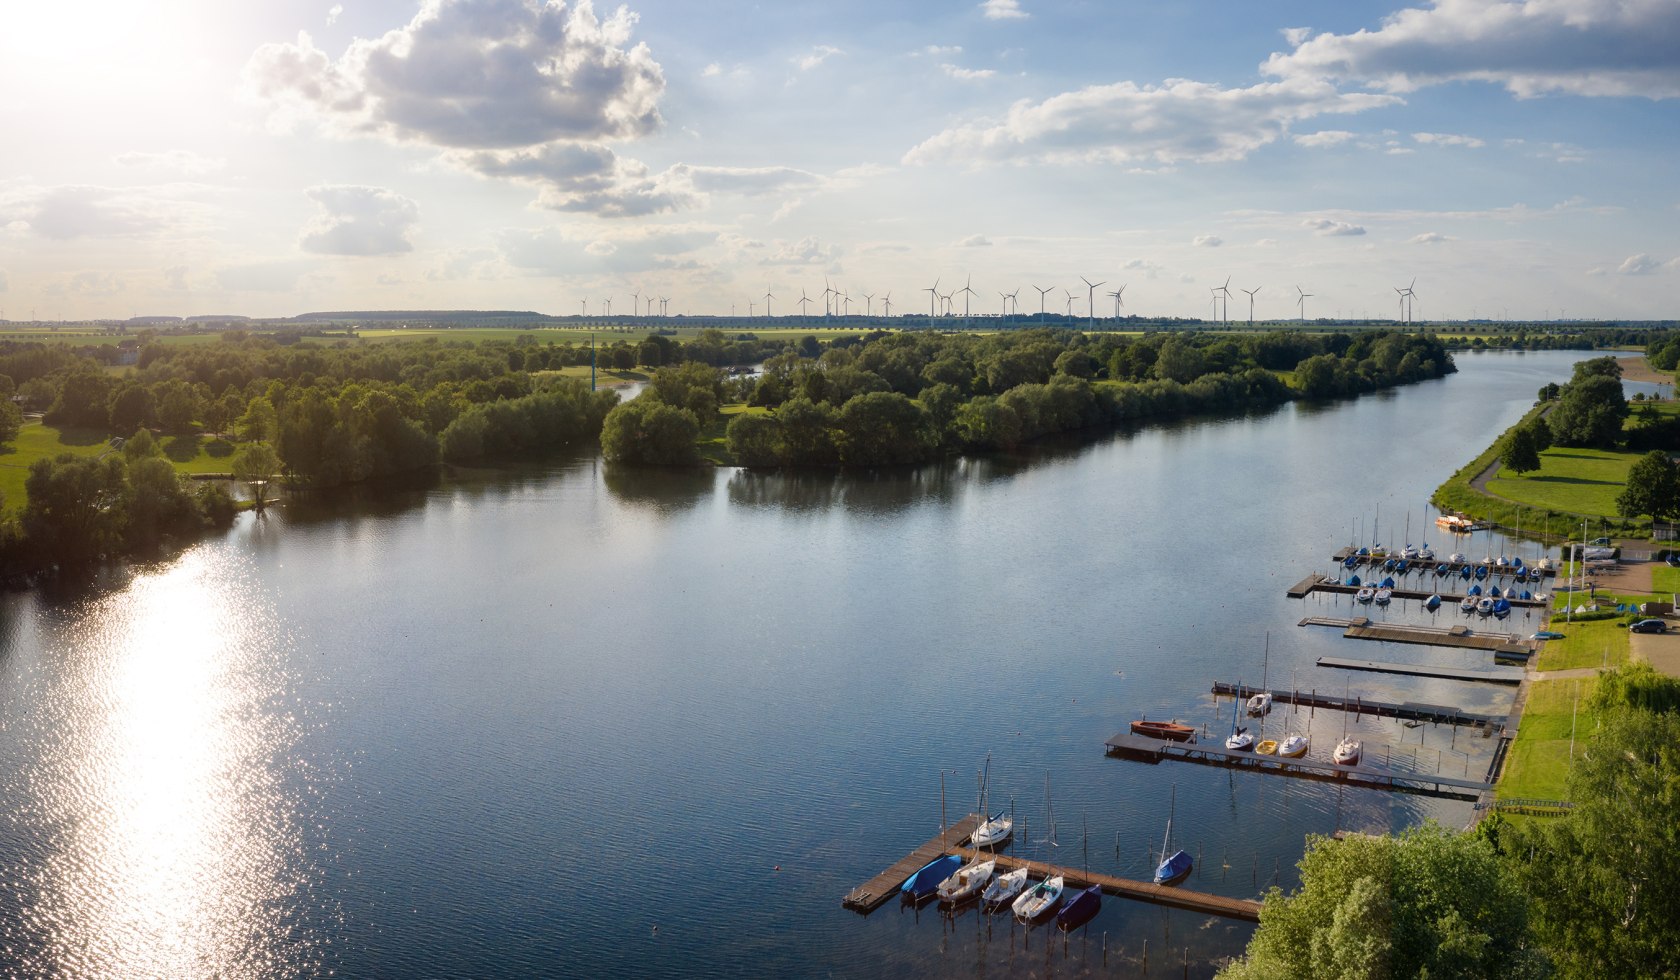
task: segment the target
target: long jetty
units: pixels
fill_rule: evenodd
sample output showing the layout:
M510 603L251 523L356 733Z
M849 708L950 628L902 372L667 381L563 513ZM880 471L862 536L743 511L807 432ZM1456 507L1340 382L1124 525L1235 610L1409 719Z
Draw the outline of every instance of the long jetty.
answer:
M1444 575L1460 575L1464 568L1488 567L1490 576L1514 577L1519 568L1508 565L1502 566L1481 561L1470 561L1456 562L1437 556L1431 560L1407 559L1410 569L1430 571L1431 575L1436 567L1445 564L1448 570ZM1382 568L1389 559L1399 559L1398 555L1391 554L1379 555L1359 555L1356 548L1345 547L1330 556L1340 565L1344 565L1349 558L1355 558L1355 567L1367 567L1373 565ZM1521 568L1526 571L1529 579L1556 575L1556 569L1524 564Z
M986 859L996 861L1000 873L1023 867L1042 877L1063 876L1067 888L1080 889L1098 885L1107 894L1156 904L1253 922L1259 920L1260 902L1250 899L1235 898L1188 890L1024 859L1005 853L977 852L960 846L978 824L978 816L970 816L927 841L888 869L847 895L842 902L843 907L865 914L874 910L898 893L899 886L915 871L934 859L947 854L973 855L983 853Z
M1268 692L1272 695L1274 712L1282 706L1304 707L1345 712L1357 715L1368 715L1448 724L1472 728L1499 729L1506 725L1509 716L1465 712L1457 707L1418 702L1388 702L1355 696L1347 697L1314 691L1274 690ZM1252 695L1266 692L1263 688L1216 681L1211 688L1215 696L1233 697L1244 703Z
M1346 766L1303 758L1289 758L1228 749L1212 744L1171 742L1123 732L1108 739L1104 746L1107 755L1133 758L1153 764L1168 760L1245 769L1258 772L1340 783L1347 785L1474 802L1493 785L1489 782L1362 765Z
M1303 598L1315 592L1323 592L1347 595L1355 595L1370 583L1363 583L1357 586L1344 583L1318 572L1314 572L1285 591L1288 598ZM1466 595L1460 594L1413 589L1397 586L1389 590L1395 599L1424 601L1438 594L1444 607L1450 605L1456 606ZM1550 601L1534 598L1506 597L1514 608L1546 609Z
M1526 672L1520 667L1494 667L1482 670L1477 670L1329 657L1320 657L1317 661L1317 666L1464 681L1515 685L1522 683Z
M1492 651L1498 659L1527 659L1533 655L1537 644L1516 634L1500 632L1478 632L1465 625L1447 627L1375 622L1366 617L1349 618L1308 616L1299 621L1298 626L1318 626L1344 629L1343 638L1349 638Z

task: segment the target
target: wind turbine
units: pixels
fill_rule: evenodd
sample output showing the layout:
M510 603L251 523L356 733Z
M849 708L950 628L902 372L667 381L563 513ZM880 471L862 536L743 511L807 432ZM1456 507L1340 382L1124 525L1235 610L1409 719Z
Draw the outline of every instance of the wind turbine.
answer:
M947 316L951 316L953 311L953 297L955 293L940 294L940 298L943 312L942 315Z
M1018 289L1007 294L1011 306L1015 315L1019 315L1018 297L1019 289Z
M1305 313L1304 300L1315 294L1305 294L1297 284L1298 300L1298 305L1300 309L1300 321L1304 326L1305 318Z
M1045 317L1045 296L1047 292L1052 291L1054 287L1038 287L1034 285L1031 287L1040 292L1041 300L1041 308L1040 323L1043 324Z
M639 312L639 303L641 294L638 292L633 292L632 315L634 315Z
M1252 328L1253 322L1253 311L1255 294L1263 287L1256 287L1251 290L1245 289L1241 290L1248 295L1250 300L1250 306L1248 322Z
M843 304L843 316L849 316L849 306L850 302L849 293L841 293Z
M890 290L883 296L884 315L890 318L891 303L890 302Z
M873 315L872 308L873 294L864 292L860 294L866 299L866 315L872 317Z
M1082 276L1080 278L1088 285L1088 329L1094 329L1094 294L1095 288L1106 283L1106 281L1101 281L1094 283Z
M939 296L937 289L940 280L937 278L932 287L926 288L922 291L928 291L930 294L930 326L936 314L935 309L936 300Z
M1414 307L1415 297L1415 277L1410 285L1406 288L1407 323L1415 323L1415 311ZM1562 319L1562 311L1560 310L1559 318Z
M587 298L584 298L581 302L581 310L580 315L586 317L587 315Z
M755 316L756 303L751 299L749 299L749 319Z
M797 302L801 310L801 317L805 316L806 312L806 306L810 301L803 287L801 289L801 297Z
M1000 315L1006 318L1009 314L1009 304L1010 294L999 291L998 295L1000 296L1002 311Z
M970 297L978 294L971 289L971 275L965 278L965 285L962 290L957 291L960 294L965 294L965 327L970 319Z
M606 310L605 312L605 316L610 317L612 316L611 309L611 297L609 297L604 300Z
M823 296L825 307L825 318L831 317L831 313L830 298L831 294L837 295L837 291L833 290L829 281L825 275L825 287L823 292Z
M1066 303L1065 316L1070 319L1072 316L1071 309L1074 296L1070 291L1064 288L1064 292L1066 295Z
M770 290L770 288L767 284L767 291L763 298L765 299L766 313L766 317L769 318L772 316L771 311L771 301L775 298Z
M1229 292L1228 285L1231 278L1228 274L1227 280L1215 291L1222 296L1224 302L1222 323L1228 326L1228 312Z

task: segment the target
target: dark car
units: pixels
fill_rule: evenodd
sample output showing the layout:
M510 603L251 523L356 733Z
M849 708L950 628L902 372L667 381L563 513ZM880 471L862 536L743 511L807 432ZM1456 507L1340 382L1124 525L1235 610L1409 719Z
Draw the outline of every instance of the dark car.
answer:
M1632 632L1645 633L1665 633L1667 629L1666 621L1659 619L1644 619L1634 623L1629 627Z
M1599 537L1592 540L1591 544L1597 546L1610 546L1612 543L1612 539L1608 537Z

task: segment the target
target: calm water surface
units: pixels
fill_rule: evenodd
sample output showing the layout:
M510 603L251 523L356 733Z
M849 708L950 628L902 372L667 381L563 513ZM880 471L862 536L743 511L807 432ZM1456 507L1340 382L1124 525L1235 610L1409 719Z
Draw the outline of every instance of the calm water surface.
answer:
M978 770L991 755L991 802L1026 824L1015 853L1144 878L1154 865L1176 785L1174 844L1201 856L1188 887L1242 897L1293 884L1305 834L1468 821L1468 804L1178 764L1151 766L1103 757L1102 742L1136 716L1177 717L1223 732L1231 711L1208 693L1213 680L1240 680L1503 711L1509 688L1333 671L1313 665L1322 654L1486 667L1474 653L1343 641L1337 631L1296 627L1305 614L1348 615L1347 599L1286 600L1283 591L1355 537L1440 542L1423 511L1430 490L1525 411L1541 383L1566 379L1577 353L1460 355L1458 376L1354 401L1143 429L1084 444L882 475L618 472L589 457L514 473L474 473L373 503L304 501L164 562L70 594L9 595L0 608L0 973L84 977L743 975L1140 975L1147 940L1150 974L1206 976L1247 941L1251 926L1112 899L1072 941L967 912L953 919L890 905L866 919L840 909L840 897L935 832L946 815L975 809ZM1490 742L1450 730L1367 718L1355 725L1373 762L1464 775L1485 772ZM1265 731L1308 730L1321 756L1343 732L1341 716L1278 711ZM1534 555L1534 546L1478 539L1466 551ZM1384 617L1425 623L1428 613L1397 602ZM1050 777L1056 846L1045 813Z

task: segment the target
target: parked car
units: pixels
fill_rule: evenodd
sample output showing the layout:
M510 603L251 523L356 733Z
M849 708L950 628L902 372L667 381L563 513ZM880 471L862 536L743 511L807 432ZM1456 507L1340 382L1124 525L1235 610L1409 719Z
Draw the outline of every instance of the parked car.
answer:
M1608 537L1599 537L1592 540L1590 544L1601 546L1610 546L1612 543L1612 539Z
M1671 554L1665 559L1667 564L1673 567L1680 567L1680 554Z
M1530 637L1531 640L1543 640L1560 639L1564 638L1564 633L1553 631L1546 631L1540 631L1533 633Z
M1645 633L1665 633L1667 629L1666 621L1659 619L1644 619L1634 623L1629 627L1632 632Z

